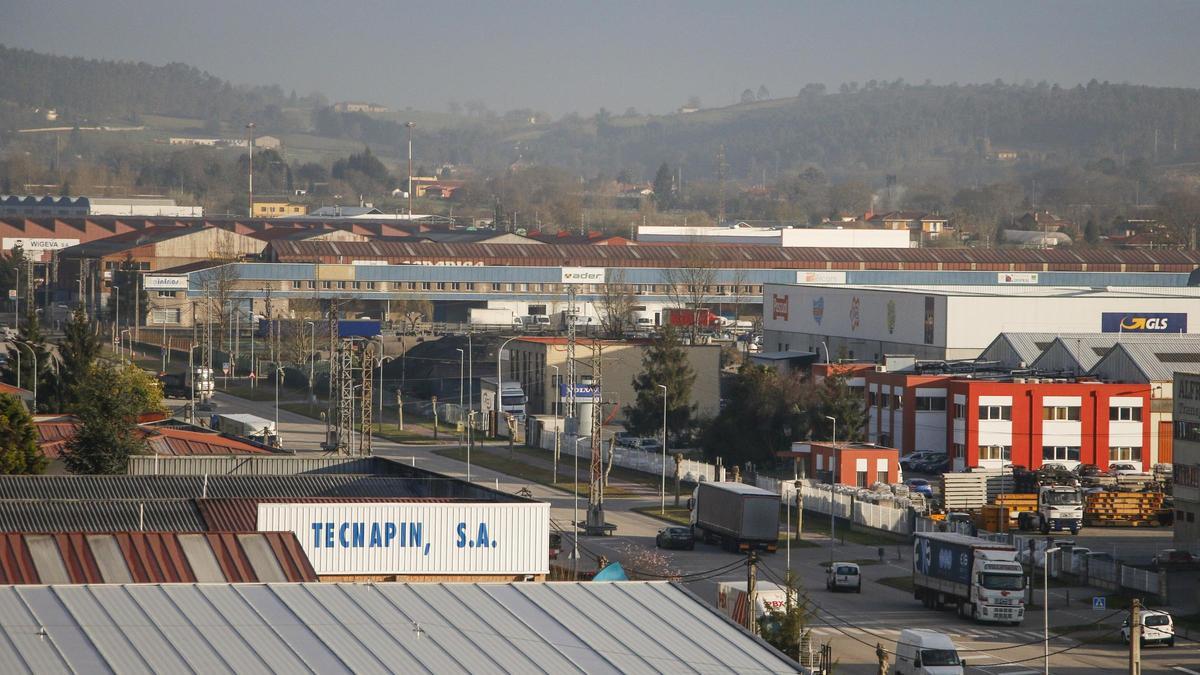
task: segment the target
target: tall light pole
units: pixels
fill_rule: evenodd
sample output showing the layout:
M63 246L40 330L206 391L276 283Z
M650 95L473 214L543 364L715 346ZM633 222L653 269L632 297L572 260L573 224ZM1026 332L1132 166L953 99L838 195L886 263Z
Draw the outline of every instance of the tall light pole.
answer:
M407 208L410 223L412 219L413 209L412 177L413 173L412 138L413 129L415 126L415 122L410 121L405 123L407 133Z
M280 438L279 405L279 391L281 387L281 378L284 368L276 366L275 369L276 374L275 393L275 434L276 438Z
M499 437L500 433L501 405L503 386L503 377L501 369L502 355L505 346L520 336L515 336L507 339L503 342L497 351L497 368L496 373L497 389L494 408L493 423L495 426L494 436Z
M1043 554L1044 587L1043 592L1044 650L1044 674L1049 675L1050 671L1049 664L1049 641L1048 618L1049 607L1048 588L1048 561L1050 554L1061 551L1061 547L1052 547L1045 550Z
M831 470L830 505L830 562L833 563L833 549L836 542L835 531L836 524L835 519L835 507L836 503L835 496L836 495L837 465L839 458L839 454L836 447L836 427L837 421L833 416L823 416L832 423L832 435L831 444L832 450L830 472Z
M555 444L554 448L552 452L553 458L553 484L557 485L557 477L561 432L559 428L559 412L558 408L559 382L559 368L555 365L548 366L553 369L555 374L554 379L554 386L555 398L553 406L554 420Z
M31 346L23 342L14 340L13 343L19 347L23 346L28 348L33 359L33 368L32 377L33 383L32 387L33 397L33 411L36 415L37 407L38 365L36 352ZM18 356L18 387L20 387L20 349L17 349L16 352Z
M459 403L459 418L463 420L463 403L465 367L465 351L462 347L455 350L458 351L460 355L460 380ZM463 434L459 433L460 449L462 448L463 438ZM466 428L464 423L464 430Z
M125 356L124 346L125 342L125 335L130 333L129 342L130 347L129 352L129 358L132 362L132 335L130 329L122 329L119 333L118 337L119 345L119 357L123 359Z
M310 376L308 381L309 397L310 403L315 404L315 391L314 386L316 353L315 348L315 322L311 321L304 322L310 326Z
M114 326L113 330L114 336L114 341L119 341L119 329L120 323L119 321L120 315L119 311L120 307L120 303L119 286L115 284L111 285L113 295L115 296L115 307Z
M383 377L384 373L383 366L385 363L395 359L395 356L382 356L378 357L379 365L379 416L380 431L382 434L384 421L383 408L384 405L383 400L384 391L383 382ZM382 348L382 340L381 342L381 350Z
M667 428L667 405L668 389L666 385L658 384L655 386L663 391L662 438L662 453L661 474L660 497L660 514L665 514L665 490L666 468Z
M573 517L574 539L574 559L575 575L577 579L578 573L579 549L578 543L579 529L579 471L578 467L579 453L579 443L582 437L576 436L574 442L574 513Z
M248 217L253 218L253 198L254 192L253 183L254 169L253 165L254 143L254 136L255 122L248 122L246 126L248 137L248 150L249 154L248 169Z

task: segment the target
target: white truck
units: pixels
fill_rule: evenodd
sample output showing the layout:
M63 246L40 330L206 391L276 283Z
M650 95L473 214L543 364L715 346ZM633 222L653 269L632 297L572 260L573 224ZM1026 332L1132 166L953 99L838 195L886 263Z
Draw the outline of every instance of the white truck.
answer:
M518 425L523 423L526 415L526 408L527 398L519 382L512 380L504 380L500 386L501 394L499 410L501 414L496 421L499 428L490 430L503 436L508 436L507 423L508 418L512 417ZM496 403L497 379L493 377L480 377L480 408L485 414L485 419L491 419L497 410Z
M500 326L521 326L522 322L520 318L516 316L513 310L501 308L476 308L472 307L467 309L468 324L475 325Z
M939 609L949 606L956 608L960 615L981 622L1019 624L1025 615L1024 596L1027 581L1022 567L1016 560L1017 551L1010 545L954 533L919 532L914 536L913 567L914 597L927 607Z
M1079 487L1071 485L1042 485L1038 487L1037 511L1018 513L1018 525L1021 530L1037 530L1044 534L1054 531L1069 530L1073 534L1077 534L1083 525L1084 508L1082 491Z
M211 418L210 427L223 433L251 440L266 446L276 448L282 447L282 442L275 425L274 421L248 414L240 413L231 414L214 414Z
M747 616L748 605L747 600L747 581L738 582L717 582L717 609L739 625L748 627ZM754 603L754 619L760 619L774 611L782 612L786 610L787 592L785 588L771 582L759 582L755 584Z

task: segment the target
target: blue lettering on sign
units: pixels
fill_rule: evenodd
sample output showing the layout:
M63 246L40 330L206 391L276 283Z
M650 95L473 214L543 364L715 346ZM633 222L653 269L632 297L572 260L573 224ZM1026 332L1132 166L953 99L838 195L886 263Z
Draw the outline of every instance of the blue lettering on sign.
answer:
M389 548L394 545L399 548L418 548L427 556L431 549L431 544L425 536L424 522L379 522L346 521L342 522L310 522L312 534L312 547L316 549L349 548ZM469 525L465 522L458 522L455 528L455 548L492 549L497 547L497 542L491 538L491 531L487 522L481 522L476 525Z
M1187 313L1167 313L1163 312L1133 313L1103 312L1101 331L1108 333L1187 333Z

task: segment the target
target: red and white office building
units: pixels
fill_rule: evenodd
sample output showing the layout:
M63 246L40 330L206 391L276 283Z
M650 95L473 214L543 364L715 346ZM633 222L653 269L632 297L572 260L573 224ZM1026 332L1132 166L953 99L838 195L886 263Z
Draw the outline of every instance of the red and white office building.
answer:
M1072 468L1080 464L1094 464L1103 468L1114 462L1128 463L1147 471L1155 463L1172 461L1151 444L1150 384L1118 384L1079 379L1016 377L969 377L951 374L929 375L866 371L867 441L898 448L903 456L919 450L948 453L952 460L950 470L960 471L975 467L998 468L1011 464L1034 469L1051 462Z

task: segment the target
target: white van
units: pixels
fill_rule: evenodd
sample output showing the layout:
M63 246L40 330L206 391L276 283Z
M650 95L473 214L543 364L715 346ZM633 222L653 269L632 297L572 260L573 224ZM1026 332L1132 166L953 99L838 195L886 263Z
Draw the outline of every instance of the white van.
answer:
M862 589L860 568L858 564L845 562L834 562L827 568L826 583L827 589L835 592L840 589L845 589L860 593Z
M1143 609L1139 616L1142 624L1141 635L1141 642L1143 646L1152 643L1162 643L1169 647L1174 647L1175 637L1173 627L1173 620L1170 614L1165 611ZM1127 645L1131 639L1131 632L1128 619L1123 622L1122 633L1122 639Z
M958 655L956 646L950 637L943 633L928 629L903 629L900 634L896 648L896 660L893 672L898 675L962 675L966 664Z

